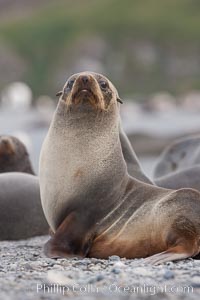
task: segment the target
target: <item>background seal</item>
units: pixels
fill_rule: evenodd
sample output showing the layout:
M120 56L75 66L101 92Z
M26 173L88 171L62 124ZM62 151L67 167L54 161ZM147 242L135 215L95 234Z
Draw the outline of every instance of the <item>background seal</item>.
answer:
M11 136L5 135L1 135L0 138L0 173L9 172L19 172L28 173L34 175L35 175L30 159L28 152L25 146L18 138Z
M200 174L200 136L190 136L190 137L179 139L167 147L162 153L159 158L154 170L154 180L155 184L162 187L175 189L178 188L182 188L186 187L193 188L200 190L200 182L199 178Z
M35 236L47 234L49 227L44 216L41 204L38 177L28 174L21 173L15 172L0 174L0 240L16 240L29 238Z

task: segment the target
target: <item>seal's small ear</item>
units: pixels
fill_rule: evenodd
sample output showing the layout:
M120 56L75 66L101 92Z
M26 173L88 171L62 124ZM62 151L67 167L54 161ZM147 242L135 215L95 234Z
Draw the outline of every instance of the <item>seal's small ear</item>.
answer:
M57 97L62 95L63 91L60 91L56 93L56 95Z
M117 101L118 102L122 104L123 104L123 102L118 96Z

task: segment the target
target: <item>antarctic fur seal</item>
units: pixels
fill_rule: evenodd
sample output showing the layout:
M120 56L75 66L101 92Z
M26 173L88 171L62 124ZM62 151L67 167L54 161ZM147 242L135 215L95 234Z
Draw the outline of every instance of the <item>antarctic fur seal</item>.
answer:
M189 167L185 169L182 169L178 171L170 173L168 175L158 178L155 179L155 184L158 186L170 189L189 188L191 188L196 189L200 191L200 165L196 165L196 166Z
M140 181L129 175L124 157L120 140L120 132L119 97L117 91L111 82L102 75L90 72L84 72L71 76L67 81L60 95L60 99L41 151L39 172L42 207L53 234L45 246L45 254L50 257L65 257L74 256L106 258L113 254L128 258L146 258L146 262L159 263L195 256L200 252L200 225L199 221L200 209L200 193L192 189L169 190L157 187Z
M200 183L199 179L200 169L200 136L190 136L192 137L183 138L179 139L167 147L160 156L154 170L154 181L156 185L166 188L176 189L185 187L194 188L200 190Z
M25 146L18 138L11 136L5 135L1 135L0 138L0 173L11 172L19 172L28 173L33 175L35 174L30 160L28 152Z
M200 164L200 136L189 136L191 137L182 138L177 140L166 147L159 157L154 169L154 176L153 174L154 179L162 177L170 174L171 173L175 172Z
M41 235L48 234L48 229L49 227L46 221L41 205L38 177L28 174L17 172L9 172L7 173L0 174L0 240L16 240L29 238L35 236Z

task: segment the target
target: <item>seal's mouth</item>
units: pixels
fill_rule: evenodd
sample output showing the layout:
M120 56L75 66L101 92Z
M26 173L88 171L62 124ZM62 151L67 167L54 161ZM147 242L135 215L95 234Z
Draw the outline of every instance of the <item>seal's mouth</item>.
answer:
M80 75L75 81L73 85L72 89L66 100L67 105L70 106L89 107L93 108L97 110L103 110L104 108L104 101L102 93L96 80L92 75Z
M95 98L95 96L91 89L89 88L79 88L77 92L73 95L73 98L76 99L78 97L91 97Z

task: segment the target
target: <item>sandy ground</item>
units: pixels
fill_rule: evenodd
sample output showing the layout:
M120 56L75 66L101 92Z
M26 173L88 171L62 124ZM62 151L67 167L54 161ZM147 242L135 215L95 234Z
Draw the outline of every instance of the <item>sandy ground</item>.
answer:
M117 256L112 256L107 260L93 259L80 259L76 258L55 260L46 258L43 253L42 246L49 237L45 236L19 241L0 241L0 299L26 300L47 299L86 299L90 300L97 299L156 299L199 299L200 295L200 261L191 259L174 263L170 262L159 266L145 265L142 259L136 260L131 260L121 259Z

